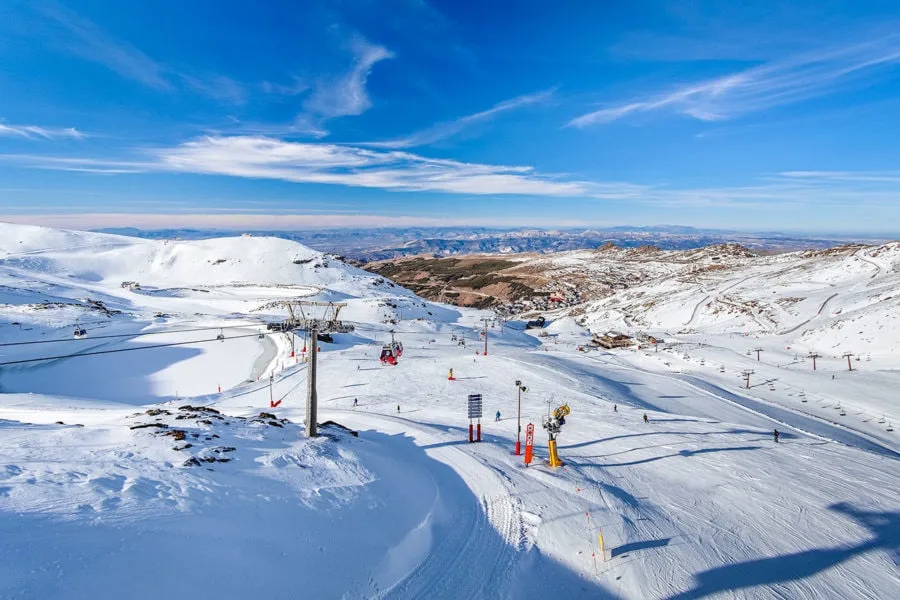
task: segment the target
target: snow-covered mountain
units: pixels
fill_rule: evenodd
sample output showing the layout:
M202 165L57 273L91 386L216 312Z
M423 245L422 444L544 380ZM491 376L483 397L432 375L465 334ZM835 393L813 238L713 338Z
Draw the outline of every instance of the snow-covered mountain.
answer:
M35 273L43 273L87 284L118 285L124 281L136 281L143 287L214 286L247 284L268 285L310 285L361 295L377 280L366 273L295 242L271 237L245 236L191 241L169 240L147 240L115 235L61 230L0 223L0 266Z
M0 225L0 598L156 598L173 590L195 598L443 598L773 598L864 600L900 597L896 552L900 538L900 445L891 425L900 421L893 392L900 383L891 345L848 363L818 339L822 356L816 372L793 347L817 332L839 334L853 327L872 339L889 324L897 262L895 245L760 259L736 247L707 248L687 254L613 249L500 262L568 298L574 288L596 295L553 311L547 328L526 330L523 322L492 319L493 312L430 303L385 280L294 242L268 238L148 241L116 236ZM268 331L264 322L284 316L283 300L345 301L343 317L357 328L319 344L317 382L319 438L305 438L308 344L302 332ZM613 326L665 336L664 346L586 352L592 335L579 321L597 330ZM540 427L550 408L565 404L572 410L558 434L563 467L548 467L548 436ZM482 395L481 443L467 443L469 394ZM534 459L528 467L513 449L534 424ZM380 363L382 345L395 339L405 347L395 367ZM457 265L457 275L486 276L475 267Z
M577 316L582 324L596 331L611 329L630 331L645 330L658 333L734 333L777 336L787 345L802 346L803 350L829 351L850 350L856 353L900 355L900 241L878 246L844 246L826 250L796 252L771 256L756 256L733 244L682 252L610 248L599 251L584 251L538 258L519 267L540 273L551 285L558 281L561 286L583 285L592 289L587 301L558 312Z

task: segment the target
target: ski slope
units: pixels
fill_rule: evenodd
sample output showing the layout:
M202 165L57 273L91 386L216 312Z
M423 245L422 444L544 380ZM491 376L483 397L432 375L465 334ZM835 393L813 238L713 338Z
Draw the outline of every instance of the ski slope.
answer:
M438 306L294 243L258 238L153 242L5 225L0 260L0 343L48 342L0 346L0 363L74 353L56 360L0 365L0 598L154 598L167 589L202 597L339 598L900 598L900 449L889 433L829 415L828 398L852 391L872 397L859 410L886 407L896 374L882 364L877 376L863 368L846 383L777 363L774 344L757 360L746 355L742 337L723 332L684 332L664 351L579 352L590 333L570 318L553 321L545 338L515 322L489 328L487 356L476 328L486 313ZM319 416L360 432L325 426L314 441L303 437L307 368L299 338L263 330L265 320L283 317L277 298L342 299L356 330L320 347L318 370ZM564 402L573 409L558 440L564 468L549 468L541 416ZM513 450L517 433L515 379L523 380L522 423L536 423L536 461L527 468ZM465 399L471 392L484 394L483 442L468 444ZM736 373L752 359L762 380L778 372L777 388L745 388ZM382 367L377 358L392 329L405 348L397 367ZM90 331L83 341L70 338L75 319ZM141 291L121 288L125 280L140 280ZM117 352L166 342L179 345ZM86 300L101 300L108 314Z

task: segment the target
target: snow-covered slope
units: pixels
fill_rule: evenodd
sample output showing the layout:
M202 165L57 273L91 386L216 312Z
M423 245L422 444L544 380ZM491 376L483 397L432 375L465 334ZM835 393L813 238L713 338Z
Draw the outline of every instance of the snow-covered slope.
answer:
M788 344L814 346L820 351L852 345L856 353L900 355L900 252L900 241L880 246L847 246L821 251L807 251L759 258L731 244L685 252L665 252L654 249L606 249L553 255L530 261L521 268L540 271L544 277L567 282L583 280L593 287L595 299L559 312L579 316L580 322L595 331L615 329L681 332L775 334Z
M873 311L872 290L885 295L897 268L891 250L762 260L737 256L728 261L754 263L755 285L744 287L735 271L706 282L717 250L702 251L679 267L661 258L655 264L660 290L644 280L642 290L665 305L654 318L689 321L700 298L732 294L768 300L765 273L809 299L789 304L778 328L796 327L834 285L845 297L792 332L735 332L702 307L662 351L579 352L591 335L577 321L592 318L597 327L638 317L628 306L610 306L553 320L545 331L524 331L521 323L490 323L485 357L479 329L490 313L439 306L299 245L270 239L231 238L198 242L147 242L112 236L3 226L0 262L0 527L0 598L156 598L164 594L222 598L589 598L658 599L721 598L862 599L900 597L900 466L900 444L879 424L880 434L848 407L864 398L885 406L900 382L884 357L861 361L852 374L837 373L828 358L817 372L791 363L781 341L819 327L819 319ZM262 321L279 316L279 299L344 299L356 330L319 345L318 388L320 438L303 436L308 369L302 334L265 331ZM563 468L549 468L542 420L550 407L566 403L573 409L558 437ZM535 423L535 460L527 469L513 451L518 432L516 380L524 382L521 424ZM467 443L466 398L483 394L482 443ZM405 345L398 366L382 366L378 359L382 344L394 337ZM831 266L833 273L780 273L805 261ZM751 389L737 377L751 362L756 368ZM596 252L564 258L579 270ZM747 344L764 346L762 362L746 355ZM89 334L76 341L71 334L76 318ZM843 421L833 409L836 395L848 410ZM141 289L121 288L121 281L139 281ZM877 262L878 274L854 262ZM328 419L359 431L354 437Z
M125 281L136 281L143 287L225 286L251 283L257 285L303 285L328 288L340 292L362 295L377 279L362 271L337 261L298 243L282 239L245 236L196 241L148 240L103 234L68 231L0 223L0 267L68 279L79 283L118 286Z
M0 223L0 338L5 342L57 339L61 342L0 348L0 360L63 355L75 350L71 337L75 327L86 329L87 338L78 342L77 351L102 352L155 344L178 345L156 351L149 360L134 360L138 355L115 352L93 358L103 376L84 376L78 364L64 361L9 366L0 381L0 391L34 391L133 403L203 393L233 386L267 374L270 363L290 352L290 344L280 337L250 338L266 321L287 316L284 300L340 301L347 304L341 318L377 322L396 320L401 312L407 319L457 313L424 302L390 282L289 240L243 236L198 241L152 240ZM236 339L226 347L187 342L216 336L215 328ZM248 363L237 345L257 357ZM104 336L130 334L113 340Z

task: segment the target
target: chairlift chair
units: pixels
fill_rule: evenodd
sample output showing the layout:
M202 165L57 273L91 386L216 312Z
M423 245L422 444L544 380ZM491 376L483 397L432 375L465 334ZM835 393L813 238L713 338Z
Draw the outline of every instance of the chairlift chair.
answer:
M222 328L218 334L216 339L220 341L224 342L225 338Z
M87 334L86 330L78 326L76 326L73 333L73 337L76 339L81 339L87 336Z

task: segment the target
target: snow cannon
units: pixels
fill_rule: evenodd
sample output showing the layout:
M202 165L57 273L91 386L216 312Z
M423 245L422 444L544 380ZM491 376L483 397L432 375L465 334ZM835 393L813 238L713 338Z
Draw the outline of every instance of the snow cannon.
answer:
M548 443L549 455L549 463L551 467L557 467L564 466L558 455L556 438L565 422L566 417L571 413L568 403L555 408L552 413L543 417L542 422L543 429L547 430L549 439Z

